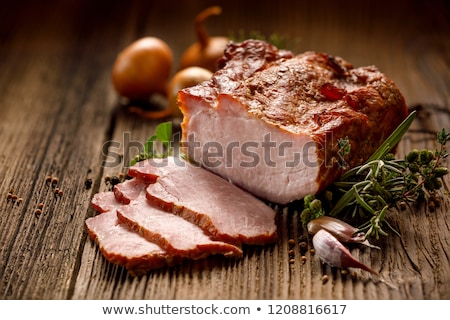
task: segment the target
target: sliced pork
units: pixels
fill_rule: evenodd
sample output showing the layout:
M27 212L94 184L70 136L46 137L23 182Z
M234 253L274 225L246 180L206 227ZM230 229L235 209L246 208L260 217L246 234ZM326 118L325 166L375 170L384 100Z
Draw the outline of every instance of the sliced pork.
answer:
M123 266L128 270L131 275L138 276L143 274L151 270L173 265L180 262L182 258L173 254L169 254L158 245L149 241L119 222L115 210L112 210L87 219L86 224L89 236L93 240L98 244L100 250L104 256L109 262Z
M167 211L173 212L198 225L219 240L232 243L257 244L265 244L274 242L276 238L275 210L254 196L229 182L205 169L178 158L169 157L164 159L143 161L130 168L128 174L143 180L156 180L156 182L148 185L146 189L148 198L151 202Z
M121 203L128 204L133 200L138 198L145 190L148 184L148 183L138 178L126 180L114 186L113 190L116 200Z
M135 233L146 239L160 246L169 254L175 256L180 256L193 259L198 259L215 254L222 254L229 257L239 257L243 254L241 248L231 244L220 241L215 241L198 226L186 220L181 217L165 211L149 204L144 192L141 188L141 193L134 198L129 198L130 202L127 205L118 201L114 192L104 192L96 194L92 201L92 205L101 212L114 212L118 218L120 223L135 231ZM129 180L120 187L123 191L122 195L126 195L135 194L136 190L133 188L139 188L139 184Z
M184 116L182 127L182 142L188 158L257 196L268 201L283 204L320 192L349 168L363 163L401 122L409 114L404 98L394 83L374 66L355 68L343 59L322 53L311 52L295 55L282 51L262 41L249 40L239 44L230 42L220 63L221 69L208 81L180 91L178 96L179 106ZM345 157L340 151L338 141L348 137L352 151ZM151 188L150 194L157 192L156 198L169 187L161 182Z
M220 241L213 241L201 228L177 215L162 210L153 206L149 205L145 195L144 195L130 202L129 205L122 206L116 210L119 220L125 223L148 240L157 243L166 250L172 254L179 255L193 259L200 259L215 254L220 254L230 257L242 257L242 250L238 246Z

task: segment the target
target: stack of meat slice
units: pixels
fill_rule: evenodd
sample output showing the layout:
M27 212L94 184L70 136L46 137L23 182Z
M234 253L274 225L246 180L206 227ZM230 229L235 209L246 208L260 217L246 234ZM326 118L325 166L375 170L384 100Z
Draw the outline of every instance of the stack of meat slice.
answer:
M174 265L186 259L201 259L211 255L219 254L229 257L242 257L242 244L265 244L275 242L276 236L275 211L260 200L211 172L178 158L170 157L162 159L151 159L138 163L129 169L129 174L132 178L115 186L113 191L101 192L94 195L92 205L100 214L85 221L90 237L96 241L106 259L113 263L125 266L131 275L141 275L153 269Z

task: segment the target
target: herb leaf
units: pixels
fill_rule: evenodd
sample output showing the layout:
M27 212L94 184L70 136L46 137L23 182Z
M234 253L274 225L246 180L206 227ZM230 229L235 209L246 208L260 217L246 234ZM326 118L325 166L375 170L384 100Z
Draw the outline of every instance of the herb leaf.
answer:
M130 166L134 165L138 162L146 159L153 158L163 158L169 156L171 153L170 144L172 137L172 122L165 122L161 123L156 127L155 134L153 135L145 142L143 151L134 157L130 162ZM158 140L162 146L162 153L157 151L155 144Z
M436 193L442 186L441 178L450 172L447 168L441 165L440 160L448 155L445 146L446 142L450 141L450 134L443 129L437 134L437 142L441 145L435 152L425 149L420 151L415 149L407 153L403 159L397 159L390 152L408 130L415 117L415 112L412 112L394 131L364 164L352 168L323 192L332 194L331 198L337 200L329 204L328 215L344 219L348 217L362 219L361 231L366 231L366 237L373 236L377 238L381 235L386 236L387 232L381 228L385 226L398 235L397 231L392 228L386 219L388 209L392 207L406 207L406 202L415 202L427 197L430 210L434 210L430 205L437 201ZM344 139L339 146L346 147ZM309 218L306 214L301 218ZM302 219L303 224L308 222Z
M375 160L379 160L386 156L395 145L400 141L403 136L408 130L410 126L414 120L416 115L416 111L412 111L408 116L394 131L372 155L365 163Z
M166 146L168 146L172 138L172 122L165 122L160 124L159 124L156 129L156 138L162 143Z

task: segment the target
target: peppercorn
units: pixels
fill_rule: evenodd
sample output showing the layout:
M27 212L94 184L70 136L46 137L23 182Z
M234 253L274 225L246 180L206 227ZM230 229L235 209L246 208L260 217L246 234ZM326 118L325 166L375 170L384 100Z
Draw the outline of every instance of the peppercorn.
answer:
M436 208L435 202L431 200L431 201L428 202L428 209L432 212L436 211L435 210L435 206Z
M120 179L116 176L112 176L111 179L111 184L114 186L120 183Z
M57 177L53 177L51 181L52 182L52 186L56 186L57 185L59 181Z
M40 218L38 217L42 214L42 210L40 209L36 209L34 212L36 218Z
M292 247L295 245L295 240L293 239L289 239L288 242L289 246Z
M299 243L300 253L304 254L304 252L305 254L308 248L308 245L306 241L303 241Z
M407 206L406 202L404 201L400 201L399 204L400 209L402 210L406 210Z
M291 248L291 251L290 249L288 253L290 257L294 257L295 255L294 249L293 251Z
M92 187L93 182L92 179L88 178L86 178L84 185L85 183L85 189L88 190Z

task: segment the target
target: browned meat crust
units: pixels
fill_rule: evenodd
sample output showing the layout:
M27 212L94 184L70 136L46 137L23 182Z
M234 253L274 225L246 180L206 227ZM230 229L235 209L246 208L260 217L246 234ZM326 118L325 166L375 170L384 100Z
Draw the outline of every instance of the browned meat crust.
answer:
M211 80L190 88L182 90L179 94L179 105L184 115L182 141L187 142L190 134L195 134L203 144L202 130L209 131L206 114L211 114L219 110L224 97L240 106L235 112L258 119L270 128L270 133L275 135L280 133L289 134L294 142L299 136L307 136L316 142L317 156L320 163L320 170L316 177L317 192L326 187L344 172L343 162L350 168L363 162L370 156L407 115L408 111L404 98L395 84L374 66L356 68L341 58L322 53L308 52L297 55L280 50L262 41L249 40L240 44L230 43L220 63L221 69L215 73ZM348 157L339 160L337 140L347 136L349 138L352 150ZM237 182L242 187L258 195L259 186L253 185L251 181ZM218 173L228 180L235 181L235 170L225 170ZM185 151L192 159L205 165L200 157L195 158L189 144L185 143ZM291 201L300 198L305 195L301 193L291 195ZM236 128L236 131L245 132L256 128ZM217 137L233 133L227 133L217 130ZM276 202L280 198L275 197L266 199ZM262 137L255 137L255 141L262 141ZM202 129L198 121L204 121ZM208 136L209 141L215 138ZM201 115L205 120L199 120Z

